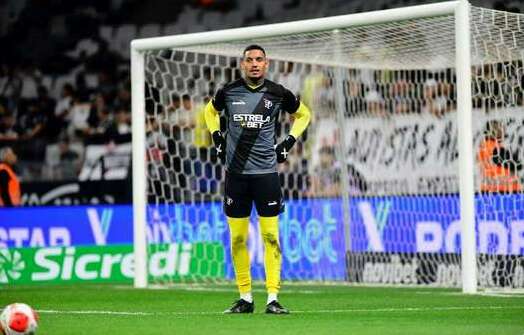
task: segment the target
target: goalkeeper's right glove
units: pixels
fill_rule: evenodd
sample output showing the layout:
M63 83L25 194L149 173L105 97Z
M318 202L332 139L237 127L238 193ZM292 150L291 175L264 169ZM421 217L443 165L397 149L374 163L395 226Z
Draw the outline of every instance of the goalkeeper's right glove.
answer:
M217 155L223 163L225 161L226 153L226 142L221 132L219 131L215 131L212 135L213 140L217 154Z

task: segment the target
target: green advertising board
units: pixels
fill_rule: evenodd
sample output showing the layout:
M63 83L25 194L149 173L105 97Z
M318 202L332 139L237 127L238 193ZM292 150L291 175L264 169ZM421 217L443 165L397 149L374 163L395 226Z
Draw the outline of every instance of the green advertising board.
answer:
M22 248L0 249L0 285L77 282L111 283L132 283L134 274L134 257L132 245L109 245L105 246L85 246L38 248ZM148 262L148 269L150 280L155 281L180 281L224 278L224 250L222 245L218 243L173 243L149 245Z

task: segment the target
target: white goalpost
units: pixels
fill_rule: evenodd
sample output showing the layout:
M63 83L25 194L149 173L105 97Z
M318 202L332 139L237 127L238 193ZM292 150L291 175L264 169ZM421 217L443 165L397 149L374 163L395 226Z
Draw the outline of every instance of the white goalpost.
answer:
M523 141L524 118L515 114L523 104L522 92L524 49L523 16L473 7L463 0L269 25L133 40L131 46L133 149L133 195L135 274L134 286L140 288L153 284L231 279L232 270L227 248L227 228L221 209L222 168L217 162L200 117L201 109L218 87L239 77L238 68L242 48L256 42L265 48L271 63L267 77L295 91L315 114L310 129L297 146L289 163L278 167L288 208L280 220L284 280L340 280L368 284L394 284L460 287L464 293L476 293L479 287L524 287L524 214L524 198L515 180L520 178L519 141ZM478 149L486 124L496 122L505 126L506 142L500 144L514 155L494 158L490 171L514 176L515 189L508 193L486 188ZM256 222L252 222L249 243L255 278L263 279L261 248L257 235ZM279 137L286 133L290 120L283 118Z

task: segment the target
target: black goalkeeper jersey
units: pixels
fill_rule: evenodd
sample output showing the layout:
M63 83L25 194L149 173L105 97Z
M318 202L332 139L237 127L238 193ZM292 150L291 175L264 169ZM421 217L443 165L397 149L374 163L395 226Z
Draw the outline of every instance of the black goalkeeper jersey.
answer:
M229 173L244 174L260 174L273 173L277 171L277 163L274 148L276 141L276 127L281 110L291 113L296 112L300 103L292 92L280 85L266 79L262 85L254 89L249 87L242 78L226 85L217 92L212 102L216 110L223 111L227 123L226 140L226 169Z

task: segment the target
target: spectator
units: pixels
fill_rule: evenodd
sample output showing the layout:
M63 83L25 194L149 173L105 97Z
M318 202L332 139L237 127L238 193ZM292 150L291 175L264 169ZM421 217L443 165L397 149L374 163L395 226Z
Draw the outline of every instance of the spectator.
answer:
M116 99L114 103L115 105L122 106L127 110L131 110L131 93L129 89L127 84L124 84L124 87L120 88L118 91Z
M349 79L347 83L347 94L346 96L347 112L349 116L356 116L360 115L364 110L364 100L363 95L364 89L364 85L355 79Z
M198 104L195 108L194 116L194 120L193 122L195 126L194 137L194 143L195 147L207 149L207 148L211 147L212 143L211 135L210 134L205 123L204 113L205 109L205 105L209 102L210 98L211 97L207 96L203 98L203 103Z
M308 73L304 80L303 84L303 88L301 94L301 101L315 111L314 116L320 110L319 93L324 82L325 77L321 70L319 66L315 65L307 65Z
M115 137L121 135L127 135L131 134L131 117L129 111L122 106L118 106L114 119L112 123L108 128L106 134L112 137Z
M97 52L95 53L87 59L86 69L90 72L98 72L107 74L115 72L118 64L121 60L119 56L108 48L108 43L104 40L99 40L99 46Z
M46 86L40 85L37 90L38 97L37 98L36 103L43 116L44 116L47 124L52 125L56 125L56 118L54 113L56 104L55 100L49 96ZM55 142L59 134L60 129L57 127L45 127L44 132L45 137L51 142Z
M14 115L10 112L6 112L0 116L0 141L13 141L18 140L19 136L18 132L15 127L16 123L16 119Z
M77 94L74 95L73 103L70 114L70 122L68 126L67 135L71 138L78 137L82 137L89 132L88 131L89 126L87 121L89 117L91 109L91 105L87 96L84 96Z
M17 161L17 157L13 150L9 147L0 148L0 206L7 207L19 206L21 203L21 195L20 184L17 175L15 174L14 167Z
M173 127L173 134L176 139L184 141L186 143L193 143L192 133L192 129L195 125L195 122L193 112L193 106L191 98L188 94L184 94L181 102L177 95L173 95L173 101L172 105L168 108L169 118L169 122Z
M422 110L423 113L428 113L438 118L444 117L442 116L449 111L447 101L445 97L440 94L439 89L439 84L434 78L428 78L424 84L424 104Z
M298 95L301 91L301 79L298 73L294 72L294 62L281 61L280 64L279 74L277 80L280 84L289 89L293 94Z
M116 86L114 82L113 77L109 72L102 71L98 73L98 81L97 92L102 94L109 99L109 101L113 100L115 96L116 90Z
M17 101L20 96L20 94L22 87L22 81L19 74L18 69L13 67L3 66L2 71L0 71L0 95L6 97L10 101ZM7 106L11 108L14 106Z
M377 91L372 90L366 93L365 99L367 115L373 117L388 117L385 107L383 99Z
M522 186L519 178L517 174L522 168L522 164L519 159L517 152L512 153L503 146L504 132L504 126L498 121L492 120L487 123L485 131L484 138L480 144L477 157L480 167L481 182L480 189L484 192L495 192L510 193L522 191Z
M318 104L319 110L314 114L318 114L320 118L326 117L330 116L335 107L335 92L332 79L324 75L323 79L322 84L317 94L318 100Z
M79 72L75 77L75 82L76 94L80 95L85 97L90 95L92 90L88 87L86 76L85 72Z
M66 128L70 121L70 114L73 103L74 91L73 86L69 83L63 84L62 90L61 97L58 101L55 108L55 117L57 121L58 128L61 130Z
M91 107L89 116L87 122L89 126L85 134L91 136L105 134L112 124L113 120L105 99L102 94L97 94L94 103Z
M43 132L46 126L47 119L36 101L31 101L27 103L27 108L25 112L20 116L19 121L19 126L22 131L21 138L25 140L31 140L42 139Z
M329 146L322 146L319 151L320 156L319 163L314 169L311 181L311 186L310 195L318 197L334 197L340 195L340 164L335 159L334 147Z
M404 79L399 79L391 84L389 91L390 96L392 101L391 100L392 106L392 113L397 114L408 114L413 112L412 106L412 102L409 98L409 86L408 82Z
M59 164L61 175L61 179L71 180L76 179L80 170L79 159L79 154L71 149L69 139L66 137L61 140L58 145L59 149Z
M36 99L38 95L37 91L38 89L38 84L41 79L41 73L32 65L28 65L22 69L20 77L22 82L20 97L27 100Z

